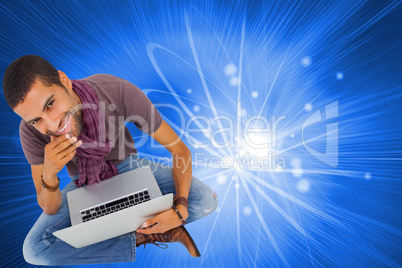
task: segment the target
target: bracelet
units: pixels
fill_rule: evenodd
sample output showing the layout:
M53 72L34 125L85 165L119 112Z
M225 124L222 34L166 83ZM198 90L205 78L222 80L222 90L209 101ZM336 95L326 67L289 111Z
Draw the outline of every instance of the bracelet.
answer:
M57 186L53 187L51 187L45 183L43 179L43 175L41 175L42 181L41 179L41 184L43 188L50 192L54 192L58 190L60 182L60 180L58 176L57 179L58 177L58 182Z
M179 204L184 206L188 211L188 206L189 206L187 198L183 197L175 197L174 200L174 202L173 202L175 206L179 205Z
M176 206L174 204L173 207L172 207L175 212L176 212L180 219L182 223L183 226L184 224L185 226L186 222L179 211L178 210Z

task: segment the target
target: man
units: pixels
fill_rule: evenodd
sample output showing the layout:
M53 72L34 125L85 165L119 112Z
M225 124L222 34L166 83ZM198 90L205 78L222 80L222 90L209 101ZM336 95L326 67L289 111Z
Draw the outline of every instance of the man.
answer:
M3 91L8 104L22 119L20 126L21 143L26 157L31 166L32 176L36 190L38 204L44 211L26 237L23 247L24 259L30 263L40 265L68 265L94 263L129 262L135 260L135 248L146 243L165 242L182 242L192 256L200 256L196 245L182 225L203 217L213 212L217 206L217 195L206 185L192 176L190 151L167 123L163 121L160 115L148 98L137 87L125 80L109 75L94 75L81 80L70 80L62 71L58 71L49 62L38 56L28 55L15 60L6 70L3 81ZM66 197L66 193L79 187L100 181L141 166L150 165L163 194L175 193L174 208L159 214L143 223L141 228L132 233L79 249L75 249L52 235L54 231L71 226ZM172 168L144 159L137 158L133 139L125 125L126 121L131 122L166 148L172 155ZM57 175L65 165L72 180L61 192Z

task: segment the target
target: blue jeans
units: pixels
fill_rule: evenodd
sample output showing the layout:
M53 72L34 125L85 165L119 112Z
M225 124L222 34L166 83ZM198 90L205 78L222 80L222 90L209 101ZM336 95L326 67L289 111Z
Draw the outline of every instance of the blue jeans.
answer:
M83 264L106 263L129 262L135 261L135 257L136 245L134 232L127 234L79 249L73 247L52 235L53 232L71 226L70 218L66 196L66 193L77 188L73 180L62 191L62 204L57 214L49 215L42 213L28 234L24 242L23 249L23 254L26 262L37 265L68 265ZM217 208L218 202L216 194L205 184L199 180L193 177L189 197L189 216L187 220L188 223L209 215ZM142 166L150 166L161 190L162 194L175 193L175 188L173 180L171 167L166 166L149 160L140 158L136 155L130 156L117 166L119 173L123 173ZM77 179L78 175L72 178L72 180Z

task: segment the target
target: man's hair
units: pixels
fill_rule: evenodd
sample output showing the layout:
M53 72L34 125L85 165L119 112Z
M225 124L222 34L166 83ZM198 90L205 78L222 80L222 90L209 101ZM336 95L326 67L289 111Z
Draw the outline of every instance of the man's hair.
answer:
M40 56L32 55L27 55L17 59L9 65L5 72L3 80L3 90L5 98L9 106L13 109L20 103L23 102L26 96L37 79L39 78L44 85L49 86L55 84L64 87L60 81L59 74L56 68Z

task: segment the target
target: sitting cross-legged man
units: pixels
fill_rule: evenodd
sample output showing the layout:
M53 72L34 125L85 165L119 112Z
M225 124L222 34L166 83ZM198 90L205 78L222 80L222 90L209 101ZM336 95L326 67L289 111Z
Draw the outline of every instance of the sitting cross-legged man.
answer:
M131 83L121 78L104 74L98 74L79 80L70 80L65 73L59 71L43 58L31 54L17 59L8 66L3 79L3 90L7 103L22 119L20 125L20 139L25 156L30 165L38 203L43 212L26 237L23 247L24 258L29 263L39 265L66 265L104 263L129 262L135 261L135 250L137 246L151 243L181 242L193 257L201 256L193 240L183 225L209 215L217 208L217 196L212 189L192 175L191 161L191 152L172 129L162 118L154 106L144 93ZM71 226L66 194L74 189L102 181L145 165L150 166L162 194L174 193L173 208L158 214L142 223L142 227L127 234L81 248L75 248L55 237L52 233ZM172 167L137 157L133 139L125 124L131 122L166 148L172 154ZM72 181L60 190L58 174L65 165Z

